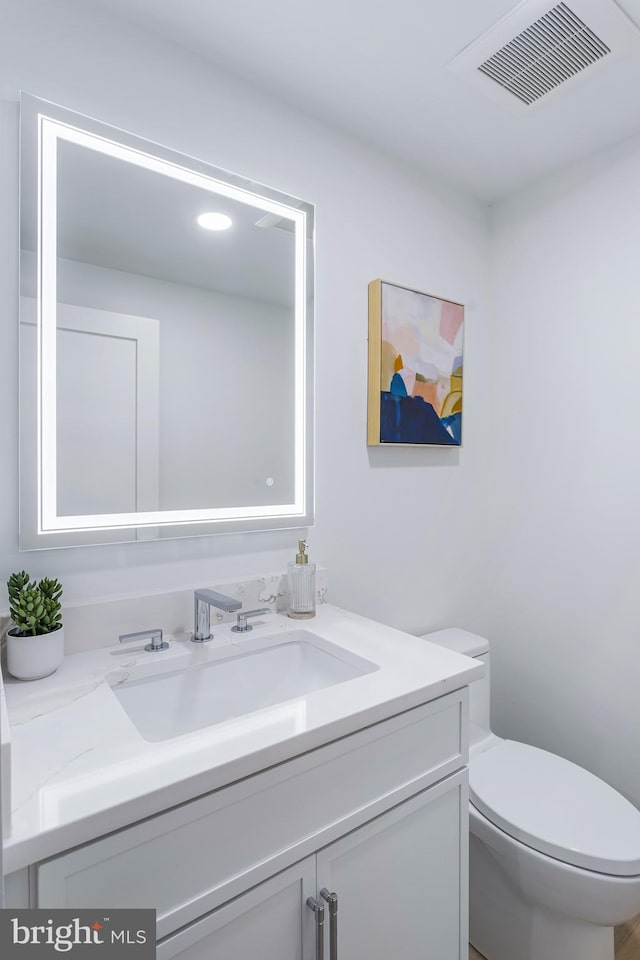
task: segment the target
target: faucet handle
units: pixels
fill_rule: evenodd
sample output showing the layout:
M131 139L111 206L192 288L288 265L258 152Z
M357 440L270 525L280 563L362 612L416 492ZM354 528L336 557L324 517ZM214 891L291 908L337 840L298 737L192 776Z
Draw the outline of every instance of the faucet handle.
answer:
M253 610L240 612L237 615L237 623L231 628L232 632L240 632L242 633L251 631L254 628L246 622L248 618L262 615L273 612L267 607Z
M144 646L145 651L152 652L162 651L169 649L169 644L163 640L163 629L155 628L153 629L145 630L119 636L119 643L128 643L148 639L150 642Z

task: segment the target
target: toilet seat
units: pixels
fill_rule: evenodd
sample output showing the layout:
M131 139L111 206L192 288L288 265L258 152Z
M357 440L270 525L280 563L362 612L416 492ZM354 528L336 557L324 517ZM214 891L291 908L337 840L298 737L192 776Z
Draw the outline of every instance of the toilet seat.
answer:
M521 743L505 740L470 760L470 801L485 817L507 834L538 851L569 864L597 872L623 877L640 875L640 812L613 788L581 767L546 751Z

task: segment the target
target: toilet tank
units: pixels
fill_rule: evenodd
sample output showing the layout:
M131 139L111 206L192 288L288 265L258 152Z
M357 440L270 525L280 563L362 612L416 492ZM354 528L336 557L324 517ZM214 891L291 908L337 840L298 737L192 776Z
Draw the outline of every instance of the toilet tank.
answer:
M488 640L478 635L459 628L449 628L422 635L422 639L435 643L453 651L479 660L483 662L485 670L484 676L479 680L472 682L469 687L470 728L470 739L472 743L482 738L491 730L490 723L490 660Z

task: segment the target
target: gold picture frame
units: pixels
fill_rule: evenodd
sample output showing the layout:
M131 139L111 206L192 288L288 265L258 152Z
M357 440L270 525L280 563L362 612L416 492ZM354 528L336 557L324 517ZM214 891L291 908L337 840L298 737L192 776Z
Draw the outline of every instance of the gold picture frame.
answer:
M369 301L368 396L367 445L460 447L462 442L464 304L377 279L369 282L368 293Z

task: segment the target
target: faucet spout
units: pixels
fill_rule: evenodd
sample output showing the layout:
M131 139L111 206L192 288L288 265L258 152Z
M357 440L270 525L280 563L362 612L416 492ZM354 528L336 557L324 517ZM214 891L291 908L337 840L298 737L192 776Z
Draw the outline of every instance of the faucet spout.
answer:
M210 627L210 609L212 605L226 612L233 612L241 609L242 603L228 596L209 589L195 590L194 597L194 627L192 641L198 643L205 642L213 638Z

